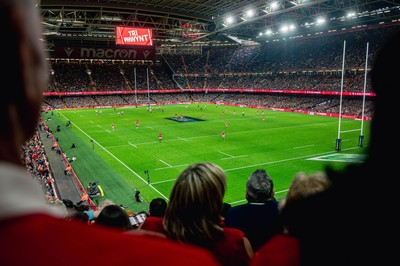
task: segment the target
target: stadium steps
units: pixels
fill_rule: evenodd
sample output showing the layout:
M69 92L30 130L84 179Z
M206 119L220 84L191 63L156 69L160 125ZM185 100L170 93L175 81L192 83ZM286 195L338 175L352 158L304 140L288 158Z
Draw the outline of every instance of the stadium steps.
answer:
M81 193L76 184L73 177L69 175L65 175L64 172L66 165L63 159L61 154L57 154L56 150L52 150L53 142L52 138L47 138L47 134L45 130L39 131L41 139L43 143L47 158L49 162L50 170L53 176L55 185L59 199L67 199L71 200L75 204L80 201L81 197Z

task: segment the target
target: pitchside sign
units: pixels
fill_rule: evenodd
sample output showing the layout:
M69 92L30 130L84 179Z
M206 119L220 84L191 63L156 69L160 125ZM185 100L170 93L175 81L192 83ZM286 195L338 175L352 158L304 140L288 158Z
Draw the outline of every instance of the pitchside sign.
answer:
M116 44L119 45L141 46L153 46L153 42L152 38L153 32L151 28L146 28L126 27L116 27Z

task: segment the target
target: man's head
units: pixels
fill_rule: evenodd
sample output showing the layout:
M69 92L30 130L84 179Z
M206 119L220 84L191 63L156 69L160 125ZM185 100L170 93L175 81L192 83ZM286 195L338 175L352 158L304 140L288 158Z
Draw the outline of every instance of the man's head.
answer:
M250 202L264 203L268 201L274 197L274 191L272 178L268 174L264 169L258 169L250 175L246 184L246 199Z
M167 207L167 203L165 199L161 198L154 198L150 203L149 208L149 212L148 212L150 216L160 217L164 217L165 212Z

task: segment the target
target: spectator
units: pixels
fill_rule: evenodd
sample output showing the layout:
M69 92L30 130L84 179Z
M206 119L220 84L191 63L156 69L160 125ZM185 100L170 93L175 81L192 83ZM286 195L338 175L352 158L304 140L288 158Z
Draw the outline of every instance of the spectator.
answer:
M72 166L69 164L68 164L65 169L64 172L65 175L70 175L72 171Z
M111 264L126 265L133 263L143 265L219 265L210 253L192 246L184 246L162 238L135 233L125 234L82 223L65 221L65 216L47 203L40 186L27 172L26 168L20 157L20 149L34 134L39 121L39 114L43 98L43 90L47 88L49 69L43 44L40 17L36 1L22 0L0 0L0 27L2 35L8 38L3 44L4 53L1 62L2 66L1 79L7 86L7 91L0 99L0 120L2 125L0 131L0 241L4 244L0 253L0 265L28 265L39 261L43 264L50 265L61 259L63 265L87 265L88 261L84 259L89 254L97 254L90 257L90 264L97 265ZM159 254L154 256L154 250Z
M71 158L67 157L68 162L70 163L74 162L77 158L74 156Z
M159 232L163 232L163 228L162 223L165 212L167 207L167 203L165 199L161 198L155 198L150 202L149 209L147 216L143 223L140 224L139 229L147 230L152 231Z
M72 200L68 199L62 199L63 202L66 207L68 215L69 214L70 214L74 212L74 208L75 206Z
M167 203L165 199L163 198L155 198L150 202L149 207L148 216L158 217L162 218L164 217L167 206Z
M286 205L301 199L306 198L311 195L321 192L328 188L330 185L330 181L324 172L318 172L311 174L307 174L303 172L298 172L294 177L285 198L280 201L280 208L282 208Z
M129 219L129 217L125 210L121 207L117 205L113 204L115 205L109 205L103 208L95 220L95 224L124 231L129 231L133 229L132 225Z
M302 217L296 217L296 219L291 219L284 224L286 233L273 236L271 241L263 246L254 258L252 262L253 264L257 264L261 262L261 264L268 263L280 265L299 265L300 261L300 244L296 236L298 231L301 231L302 223L297 224L297 221L301 221ZM297 201L301 200L328 189L331 183L327 176L324 172L319 172L311 174L300 172L295 175L285 199L280 202L280 209L288 205L293 204Z
M240 205L231 207L226 216L225 223L226 227L232 227L237 228L244 232L252 245L253 250L257 251L259 247L275 234L282 232L283 228L279 225L278 220L279 211L278 202L274 197L275 192L274 191L273 180L264 169L256 169L249 177L246 184L246 197L247 203Z
M387 265L394 264L398 261L397 254L392 252L394 248L393 243L387 238L396 235L397 229L396 218L397 196L398 188L393 177L385 174L396 167L398 161L397 157L387 156L387 148L398 150L400 145L390 137L395 130L396 124L390 119L393 114L393 106L397 106L399 97L398 82L400 54L400 31L396 31L393 36L384 43L378 51L374 61L370 75L373 89L376 94L374 105L375 110L372 117L371 126L370 142L367 149L368 153L366 160L359 164L351 164L342 169L326 168L326 173L331 183L329 187L323 191L285 205L280 216L285 224L290 224L289 231L294 229L292 225L296 225L295 232L299 245L297 252L300 252L300 258L296 265L340 265L344 263L348 265L365 265L374 264ZM277 252L281 247L289 251L294 251L294 245L282 239L271 239L259 252L260 257L256 256L253 262L253 266L266 265L283 261L287 255L286 251ZM371 194L381 184L385 186L385 198L384 202L375 199ZM278 265L294 265L280 263Z
M88 216L90 221L92 222L96 221L95 220L103 209L107 206L112 205L116 205L114 202L108 199L106 199L102 202L101 202L97 210L90 209L85 211L85 212ZM88 199L89 195L86 193L84 193L84 198L85 196L87 201ZM79 207L79 204L78 205Z
M211 251L222 265L248 265L253 254L253 251L249 242L242 231L234 228L227 228L222 226L222 220L221 213L223 206L223 199L226 189L226 177L224 171L217 165L210 163L196 163L186 168L178 177L172 189L164 220L164 227L168 237L177 241L202 247Z

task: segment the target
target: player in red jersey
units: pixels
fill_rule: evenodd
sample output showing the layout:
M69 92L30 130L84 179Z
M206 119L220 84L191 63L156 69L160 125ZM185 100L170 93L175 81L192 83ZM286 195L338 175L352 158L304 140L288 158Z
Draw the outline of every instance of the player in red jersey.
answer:
M161 132L158 134L158 138L161 143L163 139L163 136Z

